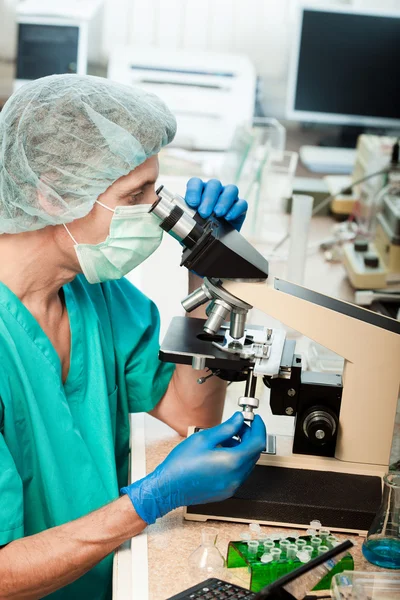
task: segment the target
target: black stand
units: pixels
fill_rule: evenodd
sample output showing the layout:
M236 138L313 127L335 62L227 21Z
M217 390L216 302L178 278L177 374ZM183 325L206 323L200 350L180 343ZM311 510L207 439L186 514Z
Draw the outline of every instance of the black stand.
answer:
M276 524L307 525L314 519L320 520L325 527L342 530L367 531L381 503L381 478L377 476L369 476L331 472L257 465L248 479L232 498L221 502L188 507L186 513L211 518L242 519L248 521L259 521L276 522Z

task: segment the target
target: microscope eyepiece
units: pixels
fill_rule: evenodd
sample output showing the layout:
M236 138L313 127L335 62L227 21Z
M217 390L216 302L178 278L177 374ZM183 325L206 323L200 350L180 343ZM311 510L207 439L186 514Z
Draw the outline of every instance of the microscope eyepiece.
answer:
M150 210L160 221L159 226L177 240L183 247L181 265L203 277L215 279L233 279L245 281L265 281L268 276L268 263L262 255L227 221L223 218L218 218L213 214L209 217L204 219L198 213L188 207L184 199L180 195L173 193L162 186L156 190L157 198ZM244 329L238 316L234 324L238 333Z
M204 231L203 227L194 220L185 210L182 205L184 199L177 194L173 194L161 186L156 192L158 198L151 207L150 211L161 220L160 227L165 231L169 233L181 243L188 248L192 248L200 238Z

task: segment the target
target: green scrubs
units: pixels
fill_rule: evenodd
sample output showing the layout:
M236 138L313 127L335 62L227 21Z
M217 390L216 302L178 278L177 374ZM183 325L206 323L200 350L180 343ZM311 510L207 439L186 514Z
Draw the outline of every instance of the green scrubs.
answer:
M155 305L125 279L90 286L83 276L79 276L63 288L71 329L71 358L69 375L64 385L61 378L61 362L49 339L29 311L7 287L0 283L0 546L78 518L119 497L119 488L127 483L128 472L129 412L146 412L154 408L164 394L172 375L173 366L158 361L159 316ZM111 555L81 579L48 597L54 600L111 599L112 559Z

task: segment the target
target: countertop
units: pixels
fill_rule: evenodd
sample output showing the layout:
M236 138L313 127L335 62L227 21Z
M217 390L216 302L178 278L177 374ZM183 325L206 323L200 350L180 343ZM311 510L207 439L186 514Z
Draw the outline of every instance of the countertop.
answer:
M213 526L219 530L217 546L225 558L229 541L240 539L240 533L248 529L248 525L216 521L210 521L203 523L183 520L183 509L177 509L148 528L149 600L163 600L197 583L203 579L192 575L188 567L188 556L201 544L201 529L205 526ZM170 439L157 441L149 439L146 443L146 466L148 472L152 471L167 455L180 440L179 436L175 436ZM355 570L377 570L362 557L361 548L363 537L337 534L340 540L351 539L355 545L351 552L355 562ZM245 587L250 584L250 576L246 569L225 569L224 579ZM266 533L289 530L262 526L262 532ZM151 422L146 420L146 428L151 427ZM134 587L132 598L140 598L134 594Z
M131 576L131 594L114 596L120 600L130 599L151 600L164 600L201 580L190 574L187 563L189 555L201 544L201 529L208 524L217 527L219 531L217 546L225 557L229 541L239 539L240 534L248 525L216 521L202 523L183 520L183 509L178 509L147 529L145 534L132 539L132 555L124 573ZM342 265L325 263L322 254L317 250L318 242L329 236L333 222L329 217L319 217L312 220L309 240L311 246L308 257L304 285L312 289L347 300L353 300L353 291L347 280ZM138 423L139 439L135 432L136 444L132 451L132 480L136 480L153 470L168 454L181 439L174 432L148 415L133 415L132 423ZM287 229L289 216L280 214L269 216L268 229L272 234L268 244L274 244ZM375 570L363 558L361 552L362 539L355 536L339 535L340 540L351 538L355 544L353 554L356 568L363 570ZM242 384L232 384L228 389L224 415L225 419L236 410L238 396L242 394ZM249 575L245 569L228 569L223 577L232 582L245 586L249 584ZM252 310L251 323L273 326L278 324L262 312ZM271 277L284 275L285 261L277 259L271 263ZM296 351L305 352L310 341L294 332L288 333L296 337L297 344ZM261 396L260 412L265 420L271 416L265 413L268 406ZM278 531L277 528L263 527L264 532ZM272 433L285 434L276 430L274 421ZM128 585L122 582L121 589L126 591ZM281 253L288 252L284 246Z

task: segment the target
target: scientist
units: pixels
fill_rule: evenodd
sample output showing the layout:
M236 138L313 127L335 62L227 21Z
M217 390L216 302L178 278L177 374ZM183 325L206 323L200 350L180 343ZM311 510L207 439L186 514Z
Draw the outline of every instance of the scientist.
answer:
M239 412L220 426L226 385L216 377L198 387L196 373L188 366L164 364L158 360L159 317L156 307L123 277L158 248L162 232L149 209L156 197L154 189L158 173L157 152L173 139L176 126L173 115L157 97L99 78L60 75L39 79L24 86L11 97L0 114L0 593L0 599L38 599L49 595L56 600L111 599L112 553L115 548L176 507L229 498L250 473L266 443L264 422L258 416L250 429ZM211 428L180 443L152 474L128 486L129 412L149 412L184 435L190 423ZM236 187L193 179L189 181L185 200L205 217L214 212L240 228L248 205L238 198ZM191 289L197 287L194 274L189 276Z

